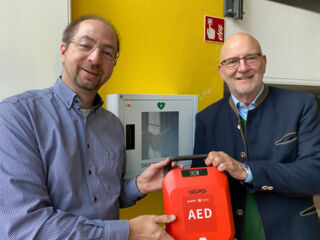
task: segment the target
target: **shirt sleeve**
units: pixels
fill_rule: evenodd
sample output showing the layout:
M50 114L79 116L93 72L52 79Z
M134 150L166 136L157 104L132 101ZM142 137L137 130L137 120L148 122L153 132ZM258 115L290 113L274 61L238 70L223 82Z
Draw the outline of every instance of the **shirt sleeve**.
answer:
M123 208L131 206L135 204L137 200L139 200L147 195L145 194L140 193L140 192L137 186L136 181L137 177L136 177L125 181L124 182L123 193L121 196L121 202L120 207Z
M250 183L254 180L253 179L252 173L250 167L247 166L248 175L246 179L243 181L246 183Z
M37 137L28 118L27 110L17 107L12 104L4 103L0 103L0 197L0 231L1 239L74 239L78 240L83 239L123 240L128 238L129 230L128 220L101 220L97 219L93 220L67 212L62 209L56 209L53 205L46 184L46 170L41 160L37 141Z

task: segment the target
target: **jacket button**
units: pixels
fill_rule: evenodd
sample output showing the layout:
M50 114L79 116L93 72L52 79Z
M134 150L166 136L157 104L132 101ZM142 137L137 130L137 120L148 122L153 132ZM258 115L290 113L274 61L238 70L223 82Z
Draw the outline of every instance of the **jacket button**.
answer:
M240 125L238 123L237 127L240 131Z
M275 188L273 186L269 186L268 185L267 190L271 191Z
M242 209L238 209L236 212L237 216L243 216L244 215L244 211Z
M262 189L264 191L268 190L268 186L262 186L261 190Z
M246 157L246 153L244 152L240 152L240 157L243 159L247 158Z

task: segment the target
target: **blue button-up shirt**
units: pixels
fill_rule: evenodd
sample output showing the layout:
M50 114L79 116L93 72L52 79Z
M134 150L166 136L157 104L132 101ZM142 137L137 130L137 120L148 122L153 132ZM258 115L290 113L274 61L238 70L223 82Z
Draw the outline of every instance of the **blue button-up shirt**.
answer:
M129 227L127 220L119 220L119 207L126 207L134 204L136 200L142 196L137 187L134 179L124 181L125 161L124 133L121 123L117 117L100 106L104 103L98 95L94 106L85 118L81 113L81 100L59 78L53 88L31 91L6 99L0 104L0 239L95 239L122 240L128 238Z
M264 89L264 85L262 83L262 86L259 92L255 98L253 100L248 107L243 103L241 102L236 98L232 95L232 99L239 112L240 116L245 120L247 120L247 115L249 110L251 110L255 108L255 103L259 96L260 96Z

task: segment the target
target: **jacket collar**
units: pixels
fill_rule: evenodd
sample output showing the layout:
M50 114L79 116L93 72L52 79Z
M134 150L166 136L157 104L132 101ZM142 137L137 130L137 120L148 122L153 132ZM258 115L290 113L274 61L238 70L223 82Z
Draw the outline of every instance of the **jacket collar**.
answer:
M269 87L265 84L264 83L264 88L261 94L258 98L255 103L255 108L257 108L264 100L267 96L269 92ZM237 107L235 105L231 95L230 94L229 100L229 104L234 112L235 112L236 115L239 116L239 112Z

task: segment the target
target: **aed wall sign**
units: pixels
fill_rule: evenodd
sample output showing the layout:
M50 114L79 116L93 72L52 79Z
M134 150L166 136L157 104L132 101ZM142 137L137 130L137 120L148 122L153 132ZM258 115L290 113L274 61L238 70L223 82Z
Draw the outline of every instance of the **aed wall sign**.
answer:
M205 16L205 41L212 42L223 43L224 41L224 19L211 16Z

